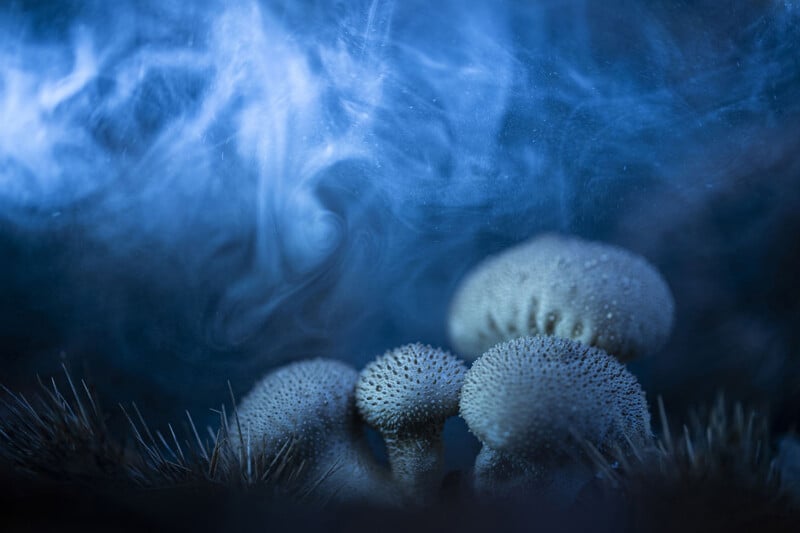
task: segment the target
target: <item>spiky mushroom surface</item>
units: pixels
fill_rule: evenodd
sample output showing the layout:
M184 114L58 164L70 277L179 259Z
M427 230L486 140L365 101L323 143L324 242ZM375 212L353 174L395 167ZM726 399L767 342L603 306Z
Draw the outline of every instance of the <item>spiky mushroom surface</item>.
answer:
M547 471L580 459L587 441L602 452L618 445L624 447L630 442L638 445L650 439L650 417L644 394L635 377L618 361L601 350L567 339L538 336L518 338L495 346L476 361L466 375L461 396L460 413L471 431L485 445L475 469L476 488L488 492L498 492L503 480L513 479L513 486L548 479ZM508 470L517 469L516 479Z
M391 490L376 464L372 461L365 444L355 408L354 388L359 375L355 369L339 361L319 359L291 363L265 376L239 404L236 419L231 424L231 443L236 453L263 453L274 456L290 442L296 456L306 462L307 475L312 483L320 482L321 490L338 499L349 500L367 500L384 503L392 499Z
M472 360L495 344L521 336L548 335L577 340L585 344L599 347L624 362L656 351L665 343L672 328L674 304L669 287L656 269L642 257L616 246L546 233L484 260L462 281L452 300L448 321L449 335L456 350Z
M463 363L450 353L417 343L403 346L387 352L368 365L362 372L356 387L356 398L359 411L366 422L377 429L385 440L393 475L401 486L408 503L424 503L431 500L438 489L442 472L442 432L445 420L458 413L459 396L466 369Z
M354 405L352 392L358 377L358 371L339 361L315 359L291 364L266 375L247 395L238 406L238 419L246 442L248 435L252 445L270 449L282 446L288 436L293 436L300 445L315 449L333 432L338 433L350 431L355 418Z

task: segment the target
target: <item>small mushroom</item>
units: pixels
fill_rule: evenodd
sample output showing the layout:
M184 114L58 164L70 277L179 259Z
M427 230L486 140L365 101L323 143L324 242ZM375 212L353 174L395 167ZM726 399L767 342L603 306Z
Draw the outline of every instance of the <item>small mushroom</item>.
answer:
M394 497L388 473L382 473L379 465L371 459L356 412L354 393L358 372L344 363L332 360L314 359L290 364L274 371L259 381L238 406L236 419L229 430L234 453L263 453L269 456L275 455L290 441L295 455L303 462L304 476L310 484L318 484L315 489L321 496L335 500L392 504Z
M365 421L380 432L385 441L393 477L400 486L406 502L412 504L424 504L431 501L439 489L443 467L442 433L445 419L458 413L459 394L467 368L459 359L447 352L417 343L396 348L377 358L362 371L356 386L356 398L358 409Z
M573 339L602 349L624 362L657 351L666 341L672 328L674 303L668 286L657 270L643 258L619 247L546 233L485 260L466 276L453 297L448 318L449 335L455 349L471 361L497 343L523 336L547 335Z
M519 338L495 346L477 360L465 376L459 411L471 431L484 445L475 463L474 480L477 492L504 496L524 489L554 493L556 500L569 500L591 475L585 451L587 441L603 454L617 447L640 446L651 438L650 418L644 394L636 379L623 365L600 349L589 347L572 340L540 336Z

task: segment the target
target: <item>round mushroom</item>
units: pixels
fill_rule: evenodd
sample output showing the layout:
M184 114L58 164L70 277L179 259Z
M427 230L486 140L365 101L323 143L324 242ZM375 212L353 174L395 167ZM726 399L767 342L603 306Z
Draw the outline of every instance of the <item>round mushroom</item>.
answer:
M524 488L551 490L560 482L562 495L570 497L587 478L585 446L589 442L603 454L614 447L641 446L651 438L650 417L644 394L635 377L618 361L603 351L571 340L552 337L538 336L518 338L495 346L476 361L466 375L462 389L460 413L471 431L482 442L483 447L476 461L474 476L475 488L480 492L501 495Z
M624 362L657 351L666 341L672 328L674 308L673 298L666 283L657 270L643 258L616 246L551 234L544 234L485 260L466 276L457 290L451 304L448 321L449 335L455 349L469 359L474 359L495 344L522 336L547 335L573 339L602 349Z
M229 431L233 451L238 454L264 454L268 457L275 456L290 442L294 457L303 462L304 479L315 484L317 493L324 497L347 501L367 501L375 503L392 503L393 497L389 478L371 458L356 414L354 391L359 372L342 362L320 358L292 363L265 375L240 403Z
M380 432L385 441L393 477L399 483L407 503L422 504L430 501L438 491L443 468L442 433L445 419L458 413L459 394L466 370L462 361L445 351L417 343L403 346L387 352L365 367L356 386L356 400L358 409L365 421Z

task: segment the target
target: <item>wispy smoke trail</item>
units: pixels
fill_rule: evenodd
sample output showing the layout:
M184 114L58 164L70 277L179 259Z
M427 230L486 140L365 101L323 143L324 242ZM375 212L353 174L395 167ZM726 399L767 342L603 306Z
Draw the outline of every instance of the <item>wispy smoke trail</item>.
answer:
M217 377L220 365L232 376L288 358L323 353L359 362L396 342L416 340L445 344L443 320L449 294L460 275L479 258L545 228L573 231L592 237L610 236L621 213L642 206L655 185L697 194L726 182L731 169L717 163L701 176L686 174L685 165L708 150L737 152L766 129L781 129L799 117L798 11L793 2L763 2L758 5L720 8L717 3L615 1L613 6L589 1L497 2L493 1L373 2L177 2L15 3L0 15L0 224L11 254L8 280L32 307L71 324L53 345L79 351L94 337L105 357L171 384ZM32 258L58 267L25 273Z

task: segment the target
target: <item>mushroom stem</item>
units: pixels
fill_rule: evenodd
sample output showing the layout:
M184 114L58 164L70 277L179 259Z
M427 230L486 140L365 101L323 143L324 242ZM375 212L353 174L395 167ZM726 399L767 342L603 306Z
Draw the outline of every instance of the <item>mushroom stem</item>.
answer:
M563 460L556 462L549 460L536 461L517 457L483 446L476 459L474 467L474 487L477 493L490 497L511 498L531 493L541 495L557 505L569 505L574 502L580 492L592 478L592 469L582 461Z
M407 503L420 505L433 500L437 495L443 471L443 448L441 435L443 428L429 428L425 433L397 435L399 434L384 435L390 465L394 478L398 484L404 499Z
M497 451L484 445L476 458L473 475L474 488L477 493L498 496L508 496L520 488L524 488L529 485L536 472L527 462L515 459L512 455Z
M365 443L352 441L340 444L331 448L327 454L329 458L323 463L328 465L326 471L317 473L317 479L321 480L319 490L321 494L331 495L331 500L341 503L358 503L390 507L397 507L400 503L400 498L394 482L388 474L373 460Z
M442 469L442 433L446 419L458 413L459 397L466 369L458 358L441 350L415 343L403 346L390 351L366 366L359 377L355 392L357 409L365 421L380 432L386 443L393 476L402 491L407 504L423 505L429 503L438 492Z

